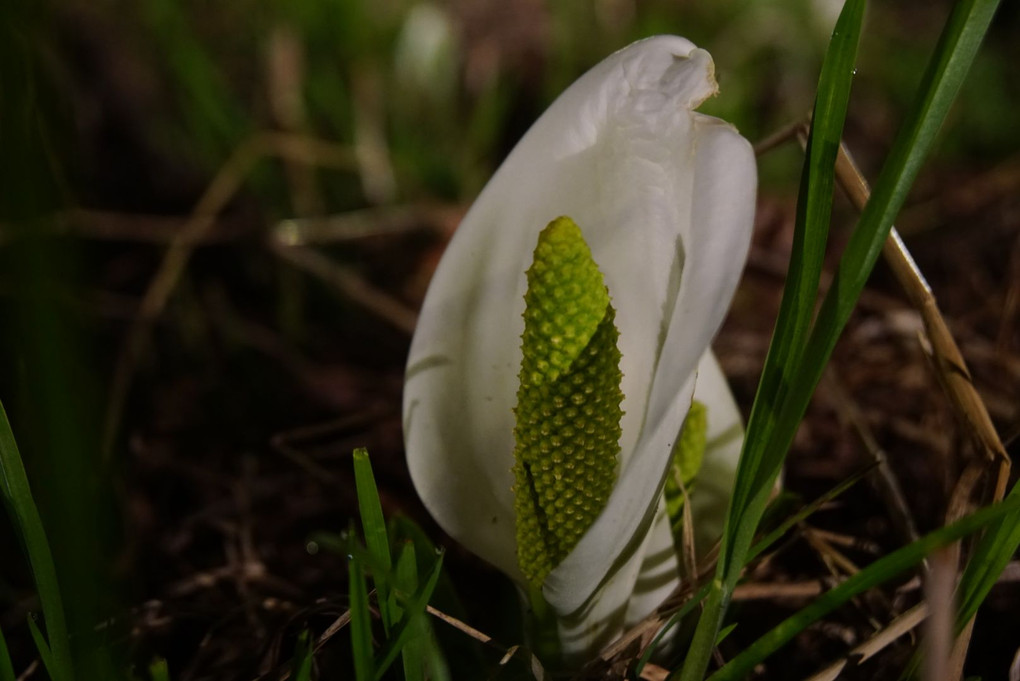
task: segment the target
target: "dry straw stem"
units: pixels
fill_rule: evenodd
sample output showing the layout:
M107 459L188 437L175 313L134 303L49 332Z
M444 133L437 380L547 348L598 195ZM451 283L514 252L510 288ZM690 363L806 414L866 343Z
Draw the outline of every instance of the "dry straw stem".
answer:
M455 204L436 204L423 202L400 205L377 206L326 216L307 218L290 218L279 221L272 229L273 237L285 245L311 245L350 242L370 236L407 233L426 228L447 239L464 214L462 208Z
M532 653L522 650L521 646L515 645L508 648L504 648L495 642L493 638L458 619L428 604L425 611L472 638L484 644L502 648L505 652L499 663L500 666L506 665L512 658L520 653L527 655L529 664L535 677L541 681L544 676L544 670L539 660Z
M271 31L265 67L266 73L267 96L274 119L282 130L297 134L308 134L307 120L302 93L304 82L304 45L297 33L289 26L278 24ZM322 213L322 200L316 185L315 168L311 165L285 159L284 166L290 190L292 206L298 216L311 216Z
M937 305L933 292L894 227L883 249L883 256L900 284L921 316L934 360L938 377L953 404L955 412L987 461L999 464L993 500L998 501L1004 497L1010 466L1010 460L990 418L987 408L974 386L965 361ZM841 144L836 164L836 178L857 210L862 210L870 195L868 184L854 162L845 144Z
M841 581L860 572L860 568L844 554L835 548L826 537L809 527L803 526L802 537L816 552L819 558L827 568L834 580ZM854 605L876 630L882 625L866 606L861 594L852 598ZM892 606L880 591L875 590L874 595L884 608L892 611Z
M933 292L894 226L883 248L884 258L913 305L921 317L938 379L949 397L955 413L987 463L998 464L993 501L1000 501L1004 498L1010 470L1010 460L989 415L986 405L975 388L967 365L937 305ZM856 209L863 210L870 196L870 189L845 144L841 143L835 166L836 179ZM807 123L800 123L781 130L759 145L764 151L776 147L783 139L797 135L803 146L806 142Z
M378 316L409 336L413 333L417 320L417 313L392 296L371 285L348 268L338 265L324 255L310 248L299 246L284 246L271 239L268 246L280 258L305 271L316 276L339 291L345 297L372 311Z
M955 413L987 462L998 464L993 501L999 501L1004 497L1010 469L1010 460L992 422L986 406L975 388L965 361L938 307L932 291L894 226L883 248L884 258L913 305L921 316L938 377L953 404ZM835 166L836 179L856 209L863 210L870 196L870 187L855 163L845 143L841 143ZM756 153L763 153L780 145L785 140L797 135L802 144L806 143L807 123L801 122L783 128L756 146Z
M997 502L1004 498L1010 470L1010 460L992 422L986 406L974 386L966 363L939 310L933 293L894 227L883 248L883 254L892 271L922 318L937 376L954 408L954 412L977 447L986 464L998 465L992 501ZM847 196L858 210L862 210L871 194L868 184L854 162L845 144L841 144L836 163L836 177ZM950 659L947 679L960 678L973 626L972 618L956 640ZM962 498L974 485L965 474L957 486L954 497ZM959 509L951 509L950 513L957 513Z
M834 663L805 681L834 681L847 666L854 667L869 659L904 635L908 633L924 621L928 614L928 607L926 603L922 602L896 618L888 625L865 642L853 648L847 657Z

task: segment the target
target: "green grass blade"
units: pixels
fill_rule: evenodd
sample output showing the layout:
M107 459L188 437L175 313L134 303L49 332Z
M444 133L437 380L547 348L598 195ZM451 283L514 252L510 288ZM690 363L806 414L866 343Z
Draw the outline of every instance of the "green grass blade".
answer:
M306 630L301 632L296 643L292 662L291 677L295 681L311 681L311 675L314 653L314 649L309 632Z
M409 627L412 631L401 652L404 672L404 678L408 681L416 681L424 678L424 662L426 631L424 619L419 617L409 623ZM416 558L416 554L413 543L407 542L399 554L395 570L395 584L397 589L404 593L415 593L418 588L418 576ZM398 606L394 611L394 615L399 617L403 614L402 609Z
M838 338L850 315L920 167L971 64L999 0L963 0L955 5L922 80L918 96L895 141L871 196L849 241L806 347L800 371L795 374L790 392L791 398L783 406L776 429L782 436L769 444L775 452L786 451Z
M0 681L16 681L16 677L14 671L13 666L6 643L2 630L0 630Z
M761 438L767 437L776 405L781 403L808 336L817 298L829 227L835 178L834 170L849 102L850 88L865 5L862 1L847 2L836 26L821 71L799 188L794 237L786 286L749 423ZM742 507L754 490L763 484L754 474L760 471L752 466L745 476L747 482L736 490L738 507ZM769 478L771 471L761 470L761 475Z
M868 203L863 210L858 227L852 235L829 295L834 300L830 305L843 321L853 307L878 257L895 218L902 206L923 162L929 151L950 107L964 80L1000 0L961 0L955 4L930 62L922 78L918 95L894 143Z
M998 4L998 0L965 0L955 5L922 80L918 98L895 142L870 199L849 242L806 348L801 369L794 377L789 399L783 406L776 429L783 439L771 442L774 451L786 451L842 329L848 320L853 308L923 160L927 154L974 57ZM997 523L990 533L991 539L979 546L984 562L969 567L961 584L961 613L974 613L994 579L992 572L1010 545L1016 547L1019 516Z
M431 681L451 681L452 676L446 659L438 643L430 625L428 625L426 633L424 659L427 678Z
M406 648L397 647L394 652L392 643L401 638L403 630L400 625L407 622L407 607L398 598L407 599L406 594L417 593L417 549L405 549L400 555L394 572L385 576L394 587L391 591L392 613L395 618L394 627L388 634L389 647L386 654L408 653ZM339 537L326 533L316 533L313 537L324 549L347 553L362 569L374 573L385 574L384 568L370 551L349 539L342 550ZM421 617L423 642L420 658L423 662L421 668L428 671L428 677L434 681L443 681L450 676L446 661L434 639L428 620ZM404 633L399 646L412 645L419 633L415 629L416 623L411 621L411 630ZM415 580L410 580L406 575L410 570L409 561L415 559ZM430 596L438 586L442 575L441 571L435 574L437 583L428 587ZM426 550L431 554L431 546L422 534ZM406 673L405 665L405 678L418 678ZM388 660L384 666L389 667L393 660ZM423 613L427 600L421 607ZM412 547L413 543L408 541L407 546ZM415 587L406 586L413 582ZM435 567L429 573L434 574Z
M861 470L841 482L787 518L779 525L756 542L748 552L745 563L749 563L784 535L793 527L814 513L825 504L843 494L877 467L876 465Z
M974 615L1020 545L1020 510L1007 515L993 523L978 543L961 578L957 591L958 611L956 627L958 633ZM1015 485L1006 499L1020 498L1020 485Z
M716 647L720 644L735 630L738 625L734 622L722 628L718 634L716 641Z
M425 614L423 605L422 614L408 621L409 636L401 651L404 667L404 678L408 681L427 678L431 681L449 681L450 674L446 661L436 641L430 620ZM408 541L397 562L396 573L397 588L403 593L412 594L418 592L417 551L413 543ZM437 580L426 603L431 602L439 586L441 575L437 573Z
M812 603L785 620L742 652L710 677L710 681L728 681L747 678L755 666L811 624L857 595L884 582L919 563L933 551L948 545L1010 514L1020 511L1020 493L999 504L984 508L950 525L935 531L908 545L878 560L821 596Z
M425 610L438 582L443 561L443 555L440 553L424 585L405 605L405 611L400 623L389 641L387 650L378 666L375 679L378 681L396 658L415 629L411 625L416 619L420 620L424 618Z
M481 653L481 644L473 639L456 635L444 640L443 633L449 636L452 630L440 633L432 624L433 620L428 617L428 634L426 650L426 671L431 681L448 681L454 676L461 677L485 666L484 657ZM418 561L419 576L426 567L422 558L431 558L441 552L422 529L406 517L396 516L390 520L389 531L394 541L405 541L413 543ZM445 569L441 574L429 603L438 607L446 613L462 621L468 619L468 615L459 600L457 590Z
M371 617L366 579L361 563L352 552L348 563L349 579L349 591L351 618L350 625L352 653L357 681L369 681L375 677L374 656L372 646ZM353 546L354 540L352 531L350 540Z
M387 634L398 618L391 612L392 608L388 578L392 568L392 562L387 529L367 449L360 448L353 451L354 472L360 513L366 545L376 564L384 567L383 571L373 570L372 575L384 628Z
M794 250L779 317L749 422L723 537L717 574L698 624L682 673L684 681L699 681L703 677L733 589L739 577L785 453L765 447L775 427L775 416L802 351L814 308L828 227L834 181L834 164L845 118L865 5L864 0L848 0L844 5L823 61L798 205Z
M54 671L56 668L56 664L49 646L45 638L39 628L33 616L29 613L27 620L30 632L38 651L44 667L51 678L56 678Z
M22 538L39 596L47 630L52 667L46 666L54 681L70 681L73 677L70 648L62 600L53 559L40 516L33 499L21 457L3 405L0 402L0 489L5 503Z
M732 504L732 525L724 539L722 562L731 573L743 567L743 556L750 544L783 459L766 446L772 434L779 405L784 401L806 341L815 304L828 227L834 184L834 166L845 119L865 5L864 0L849 0L845 5L834 30L822 67L799 198L791 266L779 316L748 425L745 448L738 471Z

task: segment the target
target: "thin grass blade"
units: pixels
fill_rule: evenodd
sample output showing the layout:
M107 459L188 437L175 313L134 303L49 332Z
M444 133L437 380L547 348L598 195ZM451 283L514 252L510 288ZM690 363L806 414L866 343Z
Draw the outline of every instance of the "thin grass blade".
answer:
M814 308L828 227L834 183L834 166L844 123L865 6L864 0L847 0L839 17L823 62L809 140L809 152L802 177L798 208L794 251L780 313L749 422L723 536L717 573L700 618L682 673L683 681L699 681L703 678L733 590L743 567L774 482L779 473L786 450L771 449L766 446L773 433L777 411L802 351Z
M384 628L387 634L398 619L392 612L392 607L388 577L392 569L392 561L386 524L368 453L363 447L353 451L353 463L360 515L367 548L374 558L375 563L384 567L383 571L373 570L372 575Z
M682 621L684 617L688 614L708 596L710 585L706 584L699 589L684 605L666 621L656 634L635 667L635 674L640 675L645 667L657 650L664 636Z
M793 527L814 513L825 504L840 496L871 472L876 469L874 465L859 471L841 482L787 518L773 530L758 540L748 552L745 563L749 563L789 531Z
M783 406L776 429L785 437L769 444L777 451L787 448L842 329L845 325L924 159L970 67L998 4L998 0L966 0L955 4L922 80L917 99L894 143L892 150L851 238L822 307L805 351L801 369L795 376L790 400ZM961 596L960 616L973 614L999 574L992 572L1008 552L1010 556L1020 540L1019 513L996 524L979 546L978 554L965 572L959 588Z
M1013 512L993 523L978 543L960 580L957 593L958 609L956 628L957 634L975 614L983 601L1000 576L1020 545L1020 512ZM1015 485L1006 499L1020 498L1020 485Z
M348 563L350 608L351 616L350 626L352 653L357 681L369 681L375 678L375 666L372 646L371 619L367 584L363 568L357 557L351 552ZM351 545L354 541L352 532Z
M948 526L939 529L904 547L879 559L821 596L812 603L785 620L742 652L709 678L710 681L728 681L746 678L757 665L808 626L855 596L888 580L919 563L932 552L950 544L1010 514L1020 511L1020 493L997 505L986 507Z
M411 625L415 619L423 619L426 607L438 582L443 561L443 555L440 553L423 586L411 599L406 602L404 615L389 641L388 646L377 669L375 680L379 680L401 651L414 629Z
M792 398L783 404L776 427L781 436L769 442L773 458L786 451L839 336L879 255L897 214L900 210L955 96L960 88L998 4L998 0L963 0L954 6L935 51L922 79L918 95L896 139L869 200L849 241L808 342L800 369L794 376L790 394Z
M408 681L416 681L424 678L424 656L426 635L425 622L422 617L409 621L409 636L401 652L404 674L404 678ZM413 543L407 542L403 547L398 557L395 570L395 587L403 593L411 594L416 592L418 588L418 576L416 558L416 554ZM399 605L394 608L393 615L399 618L403 615L403 610Z
M423 615L408 620L408 638L401 651L404 670L404 678L408 680L429 679L433 681L447 681L450 677L449 669L434 636L430 620ZM413 541L406 541L397 561L395 571L395 582L400 594L415 594L419 588L417 560L417 550ZM404 611L401 606L397 616L403 615ZM439 584L438 579L432 594Z
M6 643L2 630L0 630L0 681L16 681L16 677L14 671L13 666Z
M749 422L731 507L733 524L724 538L723 562L730 573L742 569L744 554L750 545L774 481L784 460L766 445L771 439L779 408L785 401L806 341L815 304L830 215L834 184L834 168L846 115L865 5L864 0L849 0L844 6L835 28L822 67L798 202L794 252L780 313Z
M44 667L51 678L55 678L54 671L56 665L50 648L44 636L38 626L33 616L30 613L27 618L30 633L37 648L39 655Z
M834 166L839 149L849 101L850 88L865 5L862 1L846 3L835 28L822 66L801 175L794 234L787 280L776 324L749 422L760 442L767 438L771 428L776 405L781 404L792 375L807 340L816 303L829 227L835 179ZM745 486L738 483L736 503L741 508L752 493L764 483L755 475L759 469L749 466ZM771 472L766 469L760 473L771 482Z
M314 655L314 649L309 632L306 630L301 632L296 643L292 663L291 678L295 681L311 681L311 674Z
M43 525L33 498L22 460L4 408L0 402L0 492L23 542L36 585L45 621L48 637L47 651L51 651L51 661L47 668L54 681L72 681L73 670L63 604L54 563Z

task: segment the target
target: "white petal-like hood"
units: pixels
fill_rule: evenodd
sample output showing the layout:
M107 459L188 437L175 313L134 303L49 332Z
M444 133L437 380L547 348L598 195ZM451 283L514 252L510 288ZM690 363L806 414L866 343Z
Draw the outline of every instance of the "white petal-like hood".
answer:
M409 467L415 486L429 511L452 537L521 583L516 557L513 506L513 433L527 269L540 231L554 218L566 214L579 225L602 272L616 312L624 394L619 480L603 512L567 558L547 577L543 594L563 616L579 610L617 566L634 563L655 515L671 449L691 401L696 367L723 319L746 256L753 217L756 176L752 148L729 124L691 111L716 91L711 56L683 38L664 36L641 41L608 57L565 91L517 145L474 204L451 241L430 285L411 347L404 398L404 425Z

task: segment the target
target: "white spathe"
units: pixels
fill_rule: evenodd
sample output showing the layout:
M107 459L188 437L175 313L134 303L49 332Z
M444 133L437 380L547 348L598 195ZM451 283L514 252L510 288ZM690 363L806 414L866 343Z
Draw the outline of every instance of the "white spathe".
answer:
M568 654L606 641L623 626L647 614L675 584L676 562L656 515L672 448L692 399L699 362L711 364L698 383L698 398L707 404L710 434L739 423L739 415L708 347L725 314L745 261L753 220L757 170L750 145L726 122L692 111L717 90L711 56L681 37L662 36L640 41L608 57L568 88L530 129L486 186L452 238L426 295L409 355L404 400L404 429L410 475L427 509L451 536L522 584L516 557L513 483L514 413L520 364L526 275L540 231L554 218L566 214L578 224L606 280L620 333L624 395L619 478L606 507L572 552L547 576L542 594L564 621L564 648ZM721 494L714 506L724 509L736 463L731 451L718 462L711 451L704 465L717 479L698 482L698 492ZM645 579L650 570L664 579ZM704 520L721 526L722 517Z

